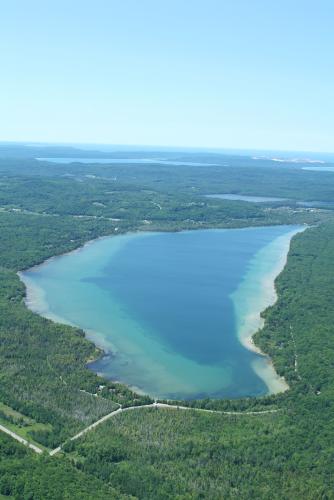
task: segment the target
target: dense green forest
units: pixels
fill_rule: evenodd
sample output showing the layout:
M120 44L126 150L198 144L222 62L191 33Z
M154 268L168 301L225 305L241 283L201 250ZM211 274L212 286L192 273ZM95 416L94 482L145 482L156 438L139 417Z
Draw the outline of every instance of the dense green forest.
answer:
M55 164L35 160L36 151L9 147L0 150L0 423L46 450L40 457L0 432L0 495L19 499L72 498L256 498L334 498L333 467L334 342L333 329L334 222L332 210L296 207L296 200L330 201L334 199L333 174L304 171L290 166L279 168L270 161L257 162L247 157L212 155L170 154L169 159L208 163L204 166L158 165L128 165L124 154L124 164ZM29 311L24 304L25 290L17 273L55 255L70 251L96 237L136 230L177 230L207 227L238 227L286 223L304 223L313 226L292 239L287 265L277 281L278 302L264 313L265 327L255 335L255 341L272 359L276 369L289 382L290 390L280 395L240 400L208 400L177 403L199 408L242 412L239 416L170 409L136 409L116 416L76 441L67 441L70 437L94 421L120 407L137 406L151 402L150 398L133 393L126 386L103 379L87 369L87 362L102 354L79 329L53 323ZM202 195L217 192L231 192L288 198L286 202L259 204L210 199ZM82 151L51 149L47 155L83 157ZM50 458L46 452L64 442L65 446L59 455ZM265 410L273 412L253 415L246 412ZM91 152L91 158L106 157L101 153Z
M276 408L276 412L254 415L230 415L208 414L192 411L151 409L130 412L115 418L74 444L70 443L66 449L79 468L118 487L123 491L144 498L217 498L333 498L334 374L333 370L334 348L332 295L334 267L334 224L327 224L298 235L293 240L287 266L277 281L279 296L277 303L265 312L267 326L256 336L256 342L270 353L277 369L288 379L291 389L280 397L260 398L262 409L267 398L271 408ZM243 410L257 409L255 404L247 408L244 400ZM235 401L235 409L242 410L241 404Z
M46 217L8 213L2 213L0 217L1 238L0 251L0 258L2 265L0 272L2 286L0 290L0 366L1 380L0 393L1 401L6 404L39 422L52 424L50 428L33 432L33 437L46 446L54 447L75 431L117 408L118 404L134 404L147 401L147 399L133 394L124 386L105 381L106 386L103 397L94 397L102 380L85 368L87 360L96 358L99 354L95 346L84 338L84 333L71 327L56 324L29 311L24 304L25 290L16 273L20 269L36 264L56 253L63 252L79 245L88 240L103 234L108 234L112 229L107 222L75 221L60 217L54 218L52 226Z
M117 151L111 153L62 147L22 147L0 145L0 172L5 176L21 176L25 174L36 177L49 177L73 180L77 183L107 182L112 191L126 188L134 188L137 192L141 189L162 193L200 195L214 193L236 193L252 195L282 197L291 201L298 200L312 201L317 200L334 202L333 172L309 171L302 168L311 166L308 162L290 163L278 163L265 158L227 154L201 153L187 153L164 151L151 152ZM69 157L73 158L73 163L53 163L35 160L39 157ZM109 164L80 163L80 158L109 159L118 162ZM151 163L135 164L127 162L144 156ZM175 162L175 165L158 163L159 158L165 161ZM326 163L326 166L333 166L333 163Z
M189 193L144 188L139 185L116 184L106 179L89 178L79 182L71 178L61 178L29 177L25 175L18 177L5 177L0 184L0 211L28 215L42 215L46 217L71 216L77 219L109 221L119 231L142 229L149 230L174 230L219 227L243 227L248 226L298 223L305 222L312 223L317 222L327 216L326 211L297 207L293 201L283 205L278 203L264 204L257 204L208 198Z
M108 486L104 482L82 472L65 460L38 457L4 434L0 432L0 498L28 499L41 500L51 499L100 500L111 499L120 500L131 499L129 495L123 495L117 490Z

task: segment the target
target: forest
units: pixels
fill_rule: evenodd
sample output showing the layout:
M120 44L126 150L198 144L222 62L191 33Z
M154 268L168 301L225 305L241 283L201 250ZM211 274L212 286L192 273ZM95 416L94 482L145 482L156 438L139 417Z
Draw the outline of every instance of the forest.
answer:
M233 407L213 401L210 408L240 410L240 415L205 414L194 411L150 409L132 412L116 417L80 441L70 444L66 450L80 469L119 487L121 491L147 498L197 498L333 498L334 374L333 370L334 348L332 295L334 266L334 225L330 223L311 229L293 238L287 266L276 282L279 295L277 303L265 312L266 325L256 336L256 343L269 353L279 373L285 376L291 389L279 397L259 398L260 408L254 403L247 408L247 401L235 402ZM273 413L247 415L247 410L264 409L266 400Z
M295 167L278 168L265 161L259 165L249 158L219 155L200 158L207 166L100 164L60 164L36 161L36 151L0 149L0 423L46 450L38 456L0 431L0 495L17 499L106 498L198 499L203 498L333 498L334 376L334 312L332 307L334 264L334 215L329 205L326 209L297 207L296 200L330 201L333 197L333 174L302 171ZM279 395L239 400L204 400L175 403L195 408L190 410L140 408L117 415L76 441L69 441L70 437L94 421L120 407L139 406L152 402L148 396L138 395L124 385L103 379L87 368L87 363L102 354L84 335L80 329L54 323L31 312L25 306L25 289L17 273L51 257L73 250L96 237L140 230L178 230L208 227L239 227L240 226L306 223L310 228L293 238L286 267L276 281L278 301L263 313L266 326L255 335L255 343L270 356L278 373L285 377L291 389ZM282 197L290 201L260 204L210 199L203 195L219 191ZM50 458L48 451L65 442L59 455ZM239 414L203 413L200 408L235 412ZM70 156L71 151L48 151L49 156ZM170 160L196 160L190 155L173 155ZM79 159L83 152L72 152Z

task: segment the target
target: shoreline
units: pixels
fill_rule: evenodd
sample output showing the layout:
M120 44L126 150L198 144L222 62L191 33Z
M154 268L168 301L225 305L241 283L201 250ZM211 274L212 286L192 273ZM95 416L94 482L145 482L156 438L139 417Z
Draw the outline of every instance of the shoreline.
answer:
M263 329L265 322L262 314L267 308L272 306L277 302L278 298L276 286L276 280L286 266L291 245L291 242L294 236L306 230L308 226L293 230L285 235L281 236L268 245L269 247L280 253L276 266L266 272L257 281L258 289L255 300L245 300L246 306L246 311L242 309L243 316L237 327L237 333L240 343L248 350L262 356L263 360L255 360L252 364L254 370L267 386L269 394L284 392L290 388L284 377L279 376L276 370L272 359L256 345L253 338L256 333ZM258 274L256 267L263 265L263 254L268 250L268 246L259 251L252 261L249 269L245 278L236 291L232 295L237 318L242 308L237 301L242 301L244 291L247 287L247 281L254 273ZM247 310L247 301L252 306L250 311Z
M205 228L200 227L191 229L178 229L174 230L170 229L166 230L162 229L150 230L147 227L144 231L140 229L114 233L106 234L86 241L75 248L66 251L62 253L50 256L41 262L20 270L16 273L22 282L21 275L26 272L37 269L56 259L82 251L88 246L102 240L113 237L124 236L128 236L140 234L169 233L182 233L200 231L227 231L231 230L246 231L252 229L282 226L299 225L297 224L268 224L263 225L258 225L238 227L203 227ZM311 226L304 224L306 229Z
M285 251L280 250L280 258L277 266L264 275L260 274L261 290L265 292L265 303L263 306L263 294L261 297L262 301L259 306L251 315L253 317L251 323L256 323L247 334L241 335L238 327L236 333L242 345L248 350L260 355L262 359L256 360L251 364L254 371L264 382L268 389L268 393L271 394L286 391L289 387L285 380L276 373L272 360L254 344L253 337L257 331L263 327L264 321L261 314L269 306L275 303L277 299L275 280L285 267L287 260L292 238L298 233L304 231L308 226L292 230L277 239L284 238L286 245ZM80 252L90 245L100 240L117 236L128 236L135 235L139 233L152 233L145 231L132 231L127 233L105 235L88 241L79 247L64 253L50 257L41 263L19 272L17 274L25 286L25 297L24 301L26 306L30 311L43 316L56 323L66 324L76 328L82 328L78 325L69 322L51 312L43 294L43 290L34 284L30 283L29 277L25 276L24 273L33 269L37 269L55 259ZM99 332L84 330L86 340L95 346L98 356L94 359L87 359L86 364L87 369L90 369L89 365L101 359L108 354L117 355L118 350L104 344L103 338L96 338ZM119 382L129 386L130 389L135 390L135 387L124 382ZM252 229L252 226L245 228L236 228L245 230ZM249 314L244 319L249 321ZM273 378L275 378L275 384L271 383ZM256 255L253 260L257 259L257 253Z
M72 250L69 250L63 253L58 254L47 258L43 261L30 267L22 269L16 273L23 283L22 276L24 273L32 270L36 270L41 267L58 258L64 257L68 255L80 252L93 243L113 236L118 236L122 235L136 233L134 232L127 233L119 233L115 234L113 233L97 237L87 241Z

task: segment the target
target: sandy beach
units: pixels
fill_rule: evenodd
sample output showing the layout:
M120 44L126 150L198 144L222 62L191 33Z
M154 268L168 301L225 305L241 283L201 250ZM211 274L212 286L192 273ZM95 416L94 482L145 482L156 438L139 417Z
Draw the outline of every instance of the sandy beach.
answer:
M103 351L114 355L113 364L121 373L117 376L122 377L123 366L128 366L127 371L137 370L143 379L141 383L134 377L127 381L131 387L149 383L150 372L154 371L161 387L164 386L164 394L173 385L182 387L185 392L191 391L193 380L204 392L207 383L216 390L233 382L228 364L208 367L166 350L164 346L147 335L138 324L132 321L119 310L116 303L110 302L102 290L97 287L88 300L87 305L99 308L104 304L98 315L99 319L104 318L103 323L98 325L91 323L94 307L86 318L86 323L81 324L82 316L71 315L71 309L66 312L67 320L49 305L45 290L35 282L34 273L38 275L41 267L49 264L53 267L66 259L66 264L60 277L57 271L50 280L60 280L57 286L64 281L71 280L75 288L71 293L77 300L76 306L80 310L85 301L86 294L85 281L81 280L96 267L95 274L99 275L99 269L107 259L121 248L122 242L139 235L129 234L113 239L112 247L106 252L109 237L104 237L88 242L83 246L60 256L51 258L26 272L17 273L26 286L26 304L29 309L53 321L66 324L84 329L88 339ZM231 296L235 311L236 325L235 331L240 342L246 349L257 354L250 363L252 372L261 379L270 394L284 391L289 388L284 379L278 376L269 357L262 353L258 347L254 345L253 336L265 323L260 313L276 301L277 297L274 282L286 264L291 238L305 228L299 227L290 230L261 248L250 260L244 276L237 289ZM189 378L189 386L185 385L183 373L186 368ZM79 275L76 269L79 256L81 261ZM112 314L112 323L108 316L104 316L107 310ZM78 295L80 282L80 293L85 290L82 296ZM101 371L97 362L96 371ZM177 371L179 378L174 378ZM240 229L242 233L248 229Z
M255 360L252 364L254 370L257 374L266 384L270 394L286 391L289 387L285 379L277 374L271 359L256 346L254 342L253 337L257 331L263 328L265 320L260 314L269 307L275 304L277 299L277 295L275 283L276 279L283 270L286 264L292 238L297 234L305 230L306 226L304 228L296 229L284 235L279 237L263 249L261 249L251 262L248 272L243 281L232 296L235 308L237 323L238 336L240 341L247 349L263 356L262 360ZM277 263L274 267L270 264L273 260ZM250 292L250 283L252 283L253 293Z

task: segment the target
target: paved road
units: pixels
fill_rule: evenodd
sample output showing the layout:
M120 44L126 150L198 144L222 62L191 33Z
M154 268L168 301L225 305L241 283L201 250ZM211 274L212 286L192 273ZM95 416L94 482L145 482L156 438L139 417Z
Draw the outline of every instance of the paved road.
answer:
M0 430L14 438L16 440L28 447L37 453L43 453L43 450L35 445L31 443L30 443L25 439L7 428L2 425L0 425Z

